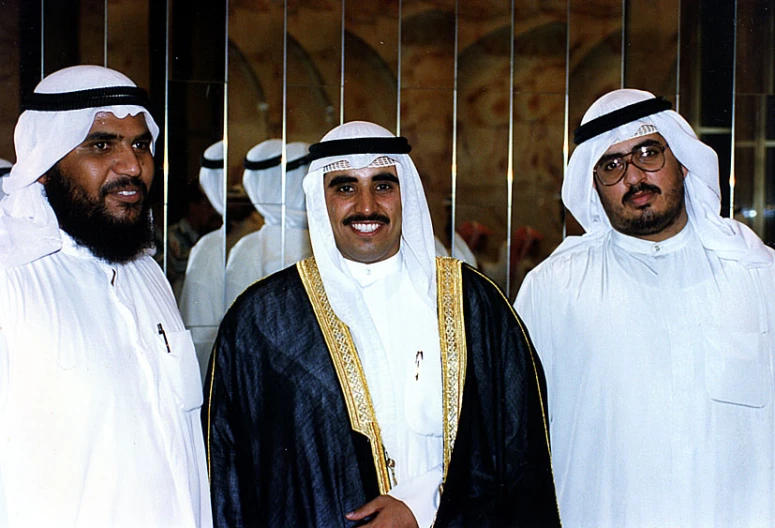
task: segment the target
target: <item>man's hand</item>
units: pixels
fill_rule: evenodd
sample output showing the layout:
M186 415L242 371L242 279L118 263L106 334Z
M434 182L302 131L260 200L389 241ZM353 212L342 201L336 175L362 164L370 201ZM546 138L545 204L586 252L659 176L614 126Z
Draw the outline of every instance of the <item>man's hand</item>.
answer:
M388 495L381 495L352 512L347 514L346 518L353 521L361 520L368 517L373 516L373 519L363 525L372 528L418 528L416 520L413 514L407 505L403 502Z

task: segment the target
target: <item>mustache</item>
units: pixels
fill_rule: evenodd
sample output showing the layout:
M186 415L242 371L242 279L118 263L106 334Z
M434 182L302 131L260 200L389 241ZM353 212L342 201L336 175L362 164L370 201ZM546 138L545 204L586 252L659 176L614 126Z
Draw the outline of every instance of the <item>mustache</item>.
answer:
M367 216L358 214L354 215L348 217L343 220L343 225L347 226L355 222L380 222L385 224L389 224L390 220L387 216L376 213Z
M623 203L633 197L636 193L645 191L650 192L656 194L661 194L661 190L659 187L643 182L630 188L625 194L622 198Z
M144 184L139 179L127 177L125 176L105 184L100 190L100 196L104 198L109 193L118 190L136 190L140 192L144 198L148 195L148 190Z

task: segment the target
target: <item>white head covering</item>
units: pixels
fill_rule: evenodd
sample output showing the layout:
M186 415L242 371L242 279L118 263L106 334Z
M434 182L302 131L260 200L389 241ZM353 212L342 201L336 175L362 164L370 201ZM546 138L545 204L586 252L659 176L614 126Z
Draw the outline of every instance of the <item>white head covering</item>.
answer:
M7 176L12 166L11 162L4 159L0 158L0 178ZM5 195L2 191L2 185L0 185L0 200Z
M243 175L243 186L253 205L262 216L266 225L281 225L283 181L280 158L282 151L282 139L268 139L251 148L245 157L248 163L266 162L268 166L262 169L245 168ZM293 169L286 170L285 203L285 223L286 227L303 229L307 227L306 203L302 183L308 167L308 162L304 161ZM286 145L287 164L295 165L297 161L308 156L308 144L301 142L293 142Z
M435 311L436 296L435 273L435 247L430 214L420 178L415 166L408 154L369 153L328 157L314 160L303 183L306 195L311 244L331 304L338 316L353 330L352 322L359 321L366 310L361 310L363 302L342 256L337 248L325 201L324 182L324 168L336 162L347 161L352 169L366 168L378 158L385 156L395 160L400 189L402 208L402 222L401 251L412 281L417 291ZM321 142L354 138L394 138L393 134L379 125L361 121L353 121L336 127L324 136Z
M654 127L664 138L675 156L688 171L685 181L687 213L704 246L716 252L723 258L738 260L747 265L769 264L772 260L771 253L756 235L745 225L720 216L720 193L717 155L713 149L699 140L686 120L675 111L665 110L629 122L594 137L578 145L571 156L562 189L562 201L586 231L585 237L598 237L609 231L612 227L593 184L593 170L600 157L613 145L643 134L641 127ZM582 119L582 124L627 106L654 98L650 92L631 89L620 89L606 94L593 103ZM579 237L569 237L555 252L569 249L579 243ZM653 128L646 128L645 133L653 133Z
M17 160L9 176L3 179L3 190L7 195L0 203L0 267L6 268L27 263L59 250L62 244L57 219L44 194L43 185L36 181L85 139L98 112L109 112L120 118L143 113L149 130L153 137L152 152L159 130L148 109L134 104L123 104L120 99L116 103L103 106L57 111L25 110L19 117L15 130L14 137ZM61 94L99 88L136 86L128 77L116 71L98 66L75 66L60 70L43 79L33 91L37 94Z
M212 206L222 218L224 214L224 154L223 141L218 141L207 148L204 153L199 174L199 183Z

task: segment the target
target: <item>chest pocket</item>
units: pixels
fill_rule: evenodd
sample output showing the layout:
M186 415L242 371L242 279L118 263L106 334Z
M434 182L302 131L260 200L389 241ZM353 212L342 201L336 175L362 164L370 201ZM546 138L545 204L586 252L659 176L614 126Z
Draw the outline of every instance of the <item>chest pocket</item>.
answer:
M720 402L758 408L768 405L773 399L773 380L771 362L771 355L773 351L771 335L765 332L738 332L716 327L704 327L702 331L705 338L705 387L711 399Z
M203 402L203 396L200 372L193 341L189 330L166 333L169 345L169 353L165 354L164 366L173 391L181 408L185 411L191 411L201 407Z
M404 393L404 407L405 417L410 429L418 435L439 437L442 433L443 408L440 358L436 353L422 360L419 367L411 371L411 375L406 379L406 389Z

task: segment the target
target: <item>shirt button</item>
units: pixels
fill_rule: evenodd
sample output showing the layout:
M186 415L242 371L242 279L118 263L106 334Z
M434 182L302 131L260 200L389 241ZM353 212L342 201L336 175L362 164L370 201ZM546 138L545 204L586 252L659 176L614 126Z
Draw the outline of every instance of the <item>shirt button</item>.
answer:
M655 252L659 252L661 249L661 247L657 244L656 246L655 244L653 248Z

